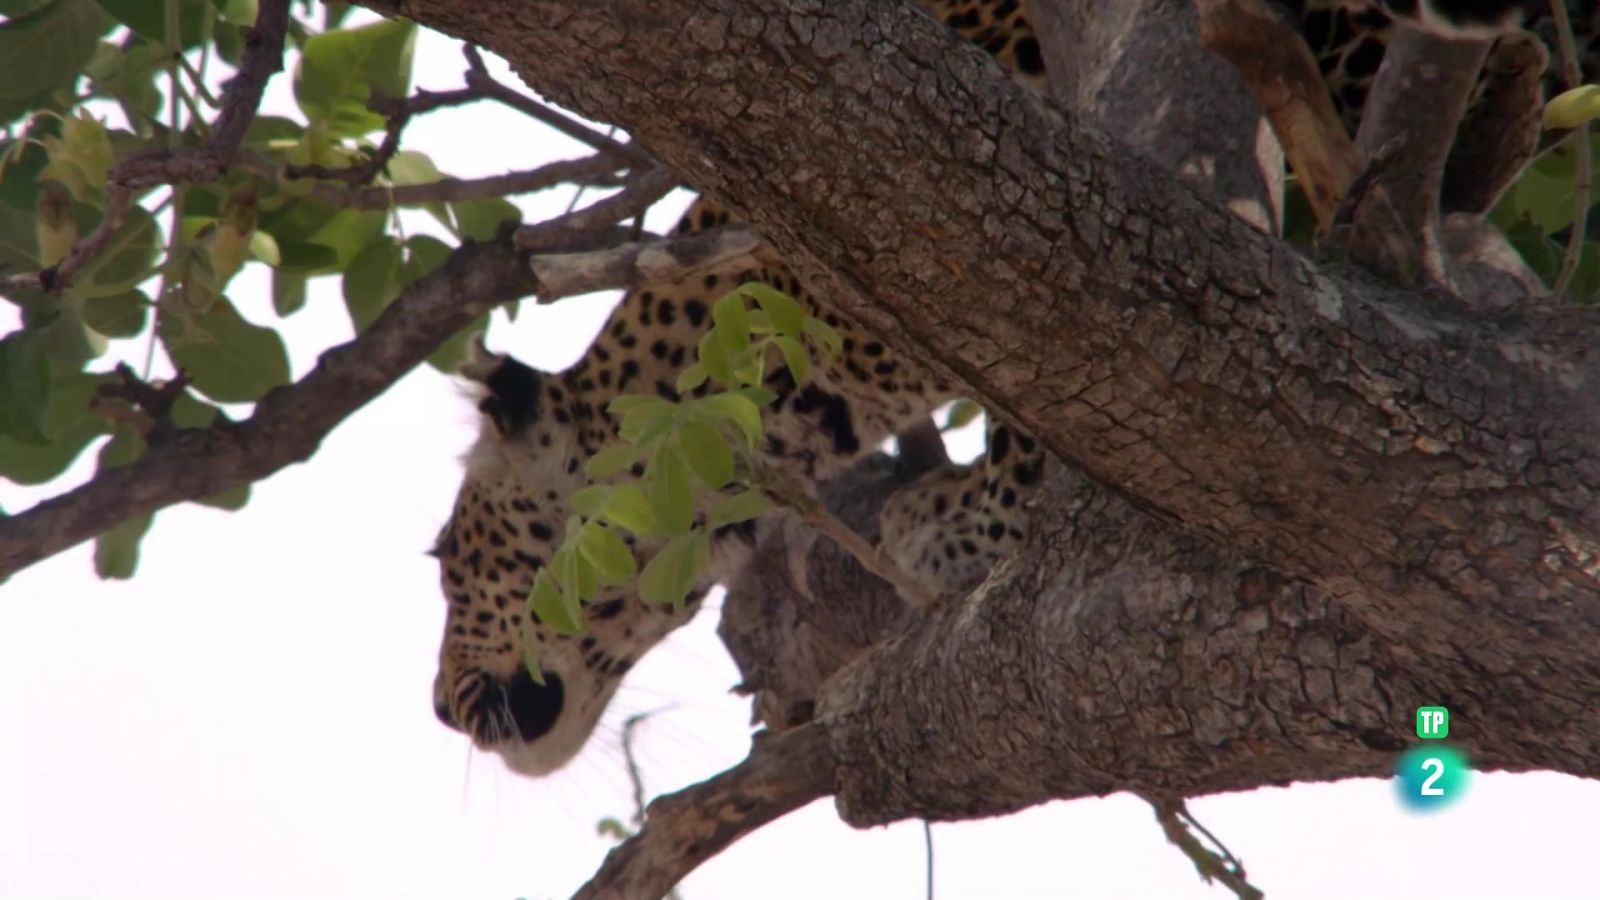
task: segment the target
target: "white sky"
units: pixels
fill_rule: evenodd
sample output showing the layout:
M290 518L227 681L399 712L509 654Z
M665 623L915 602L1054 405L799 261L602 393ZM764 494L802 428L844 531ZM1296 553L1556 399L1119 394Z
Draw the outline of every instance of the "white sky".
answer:
M159 514L132 582L97 582L86 545L22 572L0 590L0 898L529 898L566 896L589 876L611 844L594 833L597 820L633 811L620 751L620 724L627 713L667 708L640 730L640 759L652 790L676 789L736 763L747 749L747 704L727 693L737 674L714 636L714 607L636 667L598 738L570 769L538 782L515 776L434 720L429 699L444 608L427 548L448 511L476 413L450 380L423 368L336 430L315 459L257 485L250 506L234 515L189 505ZM1445 813L1421 818L1400 811L1387 781L1365 780L1196 799L1190 809L1247 862L1252 879L1273 897L1595 897L1600 878L1600 785L1559 775L1478 776L1469 795ZM1231 895L1203 885L1139 801L1121 795L1045 806L1010 818L935 827L937 897L1217 898ZM920 824L854 832L823 801L768 827L701 868L681 887L684 898L922 898L924 857ZM582 149L498 108L483 106L431 115L411 125L406 141L455 175L478 176L582 154ZM548 368L577 357L611 305L603 298L578 298L496 322L490 344ZM319 281L305 310L283 323L298 377L325 348L350 337L336 279ZM452 42L426 33L418 48L418 85L437 89L459 86L460 56ZM249 318L272 321L263 269L251 265L230 291ZM0 506L17 511L44 495L0 480ZM267 110L290 109L289 75L274 79ZM569 198L555 195L523 203L532 215L549 215ZM683 206L682 196L658 210L651 227L663 229ZM16 326L10 306L0 306L0 332ZM90 474L79 464L66 479L77 484ZM426 230L426 218L409 216L408 229Z

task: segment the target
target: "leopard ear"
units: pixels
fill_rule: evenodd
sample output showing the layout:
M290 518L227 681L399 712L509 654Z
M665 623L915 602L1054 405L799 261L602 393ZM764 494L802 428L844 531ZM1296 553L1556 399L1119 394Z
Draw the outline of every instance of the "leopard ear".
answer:
M468 350L467 358L458 369L460 376L486 385L494 374L506 361L505 356L491 352L486 346L485 333L481 332L471 340Z

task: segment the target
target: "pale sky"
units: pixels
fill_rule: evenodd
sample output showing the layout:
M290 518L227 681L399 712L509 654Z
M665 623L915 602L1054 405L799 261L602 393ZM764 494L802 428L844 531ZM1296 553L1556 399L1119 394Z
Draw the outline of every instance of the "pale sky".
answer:
M162 511L145 541L138 576L128 583L96 581L87 544L22 572L0 589L0 898L564 898L584 881L612 844L595 834L597 820L633 812L620 749L620 724L629 713L664 709L640 730L640 760L652 790L677 789L736 763L748 747L748 704L728 693L738 676L714 635L716 604L635 667L597 739L569 769L540 781L515 776L434 720L429 699L444 611L434 561L423 555L448 512L477 416L458 384L423 368L332 433L315 459L257 485L250 505L237 514L190 506ZM1470 792L1447 812L1423 817L1401 811L1389 782L1370 779L1195 799L1190 809L1246 863L1253 881L1275 899L1410 896L1580 898L1600 891L1600 784L1551 774L1477 776ZM1221 898L1164 839L1143 802L1122 795L1047 805L1009 818L934 827L938 898ZM822 801L765 828L699 869L682 887L683 898L923 898L924 846L918 823L854 832ZM497 107L482 106L430 115L410 125L406 141L455 175L485 175L584 153L580 147ZM544 368L571 363L610 309L610 298L586 297L496 320L489 343ZM308 307L282 323L298 377L324 349L351 335L335 279L314 283ZM438 89L459 87L460 54L452 42L426 33L418 46L418 85ZM263 268L251 265L229 291L249 319L272 322ZM0 481L0 507L18 511L48 493ZM522 201L531 217L560 211L570 193ZM292 104L287 73L272 82L267 110ZM656 211L650 226L662 230L687 201L680 195ZM92 451L50 493L88 478ZM0 332L16 326L11 306L0 304ZM429 230L425 216L407 216L408 230Z

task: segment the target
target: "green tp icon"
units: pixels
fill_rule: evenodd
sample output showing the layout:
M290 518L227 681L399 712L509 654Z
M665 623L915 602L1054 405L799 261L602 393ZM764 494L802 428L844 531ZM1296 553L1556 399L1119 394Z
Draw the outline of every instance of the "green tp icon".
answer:
M1425 706L1417 708L1416 719L1416 731L1418 738L1426 740L1437 740L1447 738L1449 731L1449 714L1447 708L1440 706Z

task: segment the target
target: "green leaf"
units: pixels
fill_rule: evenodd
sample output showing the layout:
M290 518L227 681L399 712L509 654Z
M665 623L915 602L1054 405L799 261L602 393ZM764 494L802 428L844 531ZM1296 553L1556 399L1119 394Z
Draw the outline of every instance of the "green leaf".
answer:
M501 224L507 221L520 222L522 218L521 209L503 198L486 198L452 203L450 207L456 222L456 234L464 240L488 241L493 238Z
M626 444L614 444L604 448L589 459L585 465L585 474L588 479L597 481L614 475L629 469L638 459L638 453L633 446Z
M984 412L982 406L969 399L964 398L956 401L951 407L942 430L952 430L961 428L977 420Z
M585 525L579 533L578 540L579 551L593 566L601 584L618 585L627 584L636 574L636 564L632 551L621 538L608 528L598 523L592 522Z
M210 496L196 500L199 504L228 511L236 511L244 507L249 501L251 490L251 484L245 483Z
M94 563L97 576L103 579L129 579L135 573L139 559L140 542L149 529L153 519L153 514L146 513L128 519L95 538Z
M733 479L734 471L732 454L723 437L707 425L696 421L687 421L680 427L679 438L687 463L697 477L711 489L720 489Z
M82 296L91 297L125 293L152 275L156 259L165 245L154 217L141 206L135 205L130 208L122 225L113 233L101 255L82 269L74 282L74 290ZM80 226L80 234L90 233Z
M759 408L748 398L739 393L722 393L694 400L696 411L717 419L725 419L732 422L745 436L749 448L752 452L759 446L762 435L762 427Z
M555 584L548 568L539 572L529 599L529 612L542 623L551 627L560 633L575 634L582 631L581 608L574 615L574 608L565 602L561 591ZM529 670L537 674L540 668L537 664L531 664ZM533 643L525 640L525 645Z
M681 372L676 381L675 388L680 394L686 394L698 388L708 380L710 373L703 364L695 363Z
M218 402L253 402L273 388L288 383L290 371L286 352L281 338L276 331L249 323L241 317L227 298L220 298L208 311L196 314L171 314L160 317L159 335L173 362L189 374L196 389Z
M486 331L489 324L489 314L484 314L470 324L443 341L440 345L427 359L429 366L450 377L458 374L460 367L469 357L471 343L475 337Z
M133 337L144 331L152 301L141 291L134 289L120 293L91 298L85 301L83 307L83 322L96 331L109 337L122 338Z
M708 527L714 531L724 526L754 519L771 509L773 505L761 492L754 490L747 490L734 494L721 496L711 509L707 517Z
M58 376L50 396L43 431L47 440L43 443L23 443L0 433L0 476L20 484L30 485L44 483L58 476L77 458L91 441L110 430L109 421L90 411L90 402L99 386L111 382L109 376L79 372L70 372Z
M53 383L49 349L49 335L42 329L16 331L0 340L0 384L4 389L0 394L0 432L20 442L36 445L47 444L46 421L50 409Z
M779 336L772 339L781 352L792 378L797 385L804 383L809 375L810 359L808 351L800 342L792 338L784 336Z
M713 304L712 317L720 340L731 353L738 353L748 347L750 342L750 325L743 297L739 292L731 292Z
M769 318L773 326L779 334L793 338L798 338L802 335L807 317L805 311L798 301L786 294L760 282L750 282L741 286L739 290L754 299Z
M609 486L591 485L574 493L570 500L573 509L583 517L591 519L598 517L611 490Z
M735 393L745 398L758 407L767 405L778 399L778 393L762 386L746 386L738 389Z
M203 40L208 32L215 9L209 0L96 0L102 8L141 37L163 47L168 44L166 32L166 3L178 2L178 45L183 49L193 48Z
M309 120L329 123L331 137L355 137L384 127L385 119L366 108L374 91L392 97L404 97L409 91L416 31L414 23L399 18L357 28L329 31L313 36L304 43L293 83L296 100Z
M1600 85L1586 84L1568 90L1547 101L1543 116L1545 129L1571 129L1600 117Z
M655 456L646 472L647 494L654 517L666 533L676 536L689 530L693 517L693 502L690 470L681 448L673 444L667 444Z
M650 536L660 534L662 530L656 520L649 501L641 487L635 483L614 486L601 513L601 518L609 523L626 529L640 536Z
M169 417L173 424L182 429L200 429L209 427L221 413L219 408L196 397L186 389L177 395L170 410Z
M371 244L354 258L342 279L342 294L352 322L357 332L364 332L399 294L399 280L403 256L402 247L387 236Z
M306 301L308 280L306 276L288 272L280 268L273 268L272 273L272 296L274 311L281 317L288 316L302 308Z
M10 18L0 25L0 99L25 99L72 87L96 51L100 39L114 24L93 0L56 0L23 15Z
M650 603L679 605L693 588L702 568L708 546L703 532L692 532L671 537L639 573L638 586L640 599Z
M722 384L731 386L736 383L732 357L726 345L718 339L715 331L711 331L702 336L697 345L697 358L712 377Z
M445 177L426 154L416 151L399 151L390 159L387 169L390 183L397 186L422 185L436 183ZM419 204L413 203L407 206L422 206L443 226L455 233L456 229L449 204L437 201Z

